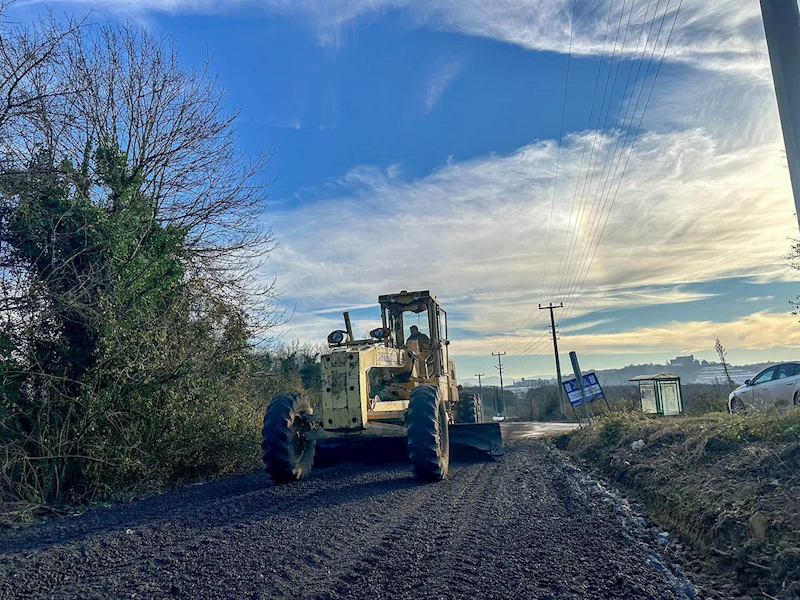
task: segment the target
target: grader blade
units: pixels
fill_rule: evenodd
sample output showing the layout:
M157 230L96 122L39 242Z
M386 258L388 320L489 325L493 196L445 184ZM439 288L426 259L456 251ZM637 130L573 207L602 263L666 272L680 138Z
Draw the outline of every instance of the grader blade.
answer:
M472 424L453 424L449 425L449 437L451 446L457 446L462 448L453 448L456 450L467 448L480 452L494 458L503 456L503 448L501 430L498 423L476 423Z

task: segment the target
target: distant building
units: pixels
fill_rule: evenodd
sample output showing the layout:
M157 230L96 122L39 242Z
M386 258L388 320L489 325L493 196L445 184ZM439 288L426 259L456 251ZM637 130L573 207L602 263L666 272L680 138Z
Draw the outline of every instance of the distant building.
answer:
M698 366L701 363L697 362L692 354L687 356L679 356L669 361L669 366L688 367Z
M545 385L554 385L557 381L554 379L528 378L522 378L519 380L514 381L511 385L506 387L507 390L513 392L517 398L524 398L529 390L538 387Z

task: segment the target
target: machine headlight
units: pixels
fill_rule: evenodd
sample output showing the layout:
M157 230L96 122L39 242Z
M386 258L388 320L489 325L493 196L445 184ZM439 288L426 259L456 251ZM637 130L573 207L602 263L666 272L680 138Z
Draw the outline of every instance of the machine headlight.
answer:
M335 330L329 334L327 340L329 344L338 345L342 343L345 338L346 332L339 330Z
M369 335L377 340L383 340L389 337L390 331L388 328L378 328L371 331Z

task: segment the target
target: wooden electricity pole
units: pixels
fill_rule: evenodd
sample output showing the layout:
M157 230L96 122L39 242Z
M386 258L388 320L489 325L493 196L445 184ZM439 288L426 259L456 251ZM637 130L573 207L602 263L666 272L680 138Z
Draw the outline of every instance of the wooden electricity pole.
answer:
M481 404L483 400L482 397L482 384L481 379L484 375L483 373L475 374L478 378L479 388L479 396L481 399Z
M538 305L540 310L549 310L550 312L551 328L554 347L555 361L557 373L557 378L559 394L559 402L561 415L566 417L566 407L565 403L560 362L557 341L556 328L554 318L554 309L563 308L563 302L558 305L554 305L551 303L547 306Z
M503 411L503 419L505 422L506 416L507 418L506 404L503 387L503 373L502 366L501 357L506 355L506 352L502 352L500 353L492 353L492 356L496 356L498 359L498 364L500 383L500 395L502 403Z

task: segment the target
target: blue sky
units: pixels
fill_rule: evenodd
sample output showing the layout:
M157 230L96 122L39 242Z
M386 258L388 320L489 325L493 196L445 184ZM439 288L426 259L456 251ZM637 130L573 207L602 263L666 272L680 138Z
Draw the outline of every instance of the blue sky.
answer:
M71 2L25 2L15 7L22 20L49 8L80 14L91 8L96 19L134 20L154 31L172 34L187 65L197 65L210 56L232 106L242 108L238 125L242 146L253 152L274 145L270 175L278 175L263 219L283 242L262 271L265 278L276 277L283 301L294 308L294 317L282 330L283 338L319 342L340 323L340 309L373 305L378 294L401 289L432 289L449 310L454 353L463 379L478 371L493 374L491 352L506 351L509 377L548 375L553 368L545 316L536 303L565 302L559 318L562 351L578 350L585 368L605 368L639 362L658 362L689 352L711 360L715 337L721 338L734 362L797 358L800 329L788 303L797 294L796 275L783 263L797 229L757 0L683 1L657 81L653 78L680 0L576 0L574 21L571 0L252 0L90 0ZM358 331L370 329L377 311L364 307L353 311ZM641 117L641 129L631 150L634 127ZM564 100L566 64L571 71Z

